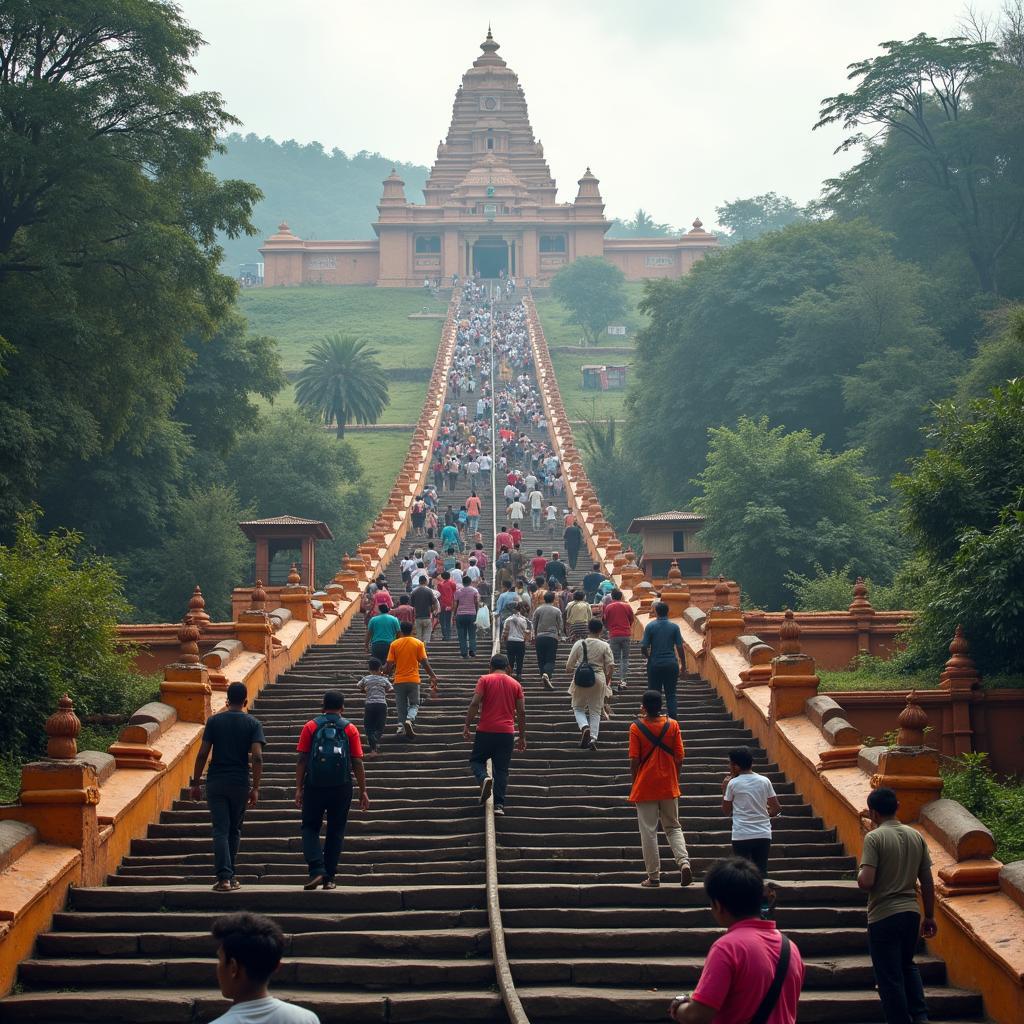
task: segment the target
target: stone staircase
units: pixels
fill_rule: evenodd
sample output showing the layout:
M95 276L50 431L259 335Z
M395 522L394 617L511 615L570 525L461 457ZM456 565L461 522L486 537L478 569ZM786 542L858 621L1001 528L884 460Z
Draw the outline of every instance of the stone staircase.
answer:
M213 861L205 807L184 796L138 841L105 888L77 889L19 972L19 992L0 1002L0 1023L207 1022L226 1008L216 989L212 918L240 908L272 915L288 936L286 959L273 984L274 994L312 1008L324 1022L502 1021L507 1019L495 985L485 898L484 823L461 734L464 712L491 645L484 641L476 659L460 659L456 641L433 640L428 654L442 681L438 699L424 699L412 742L395 736L393 708L380 759L366 761L372 809L352 812L335 891L307 892L294 793L294 747L301 725L318 711L325 688L341 688L349 702L348 715L361 726L362 712L352 684L364 671L361 619L335 645L314 648L254 703L268 737L259 807L247 813L239 859L240 892L211 892ZM513 977L532 1024L663 1021L670 997L695 985L706 952L717 933L698 880L710 862L730 852L728 822L719 811L726 750L742 742L756 751L757 769L771 777L783 806L769 865L780 890L775 918L800 948L808 967L801 1022L875 1022L883 1020L866 951L864 899L854 883L855 862L702 679L689 679L680 685L679 706L687 755L682 770L681 816L697 881L681 889L666 844L662 888L640 889L644 874L634 810L628 803L627 733L644 685L639 655L635 656L626 693L615 698L613 720L602 725L598 750L581 750L562 672L552 692L541 689L532 652L527 653L528 752L514 755L505 817L496 819L502 915ZM981 1021L979 996L946 987L943 962L921 957L932 1021ZM522 549L553 548L544 530L534 535L527 519ZM491 537L488 497L482 524L488 551ZM571 580L576 583L588 566L583 556ZM450 496L457 509L469 490Z

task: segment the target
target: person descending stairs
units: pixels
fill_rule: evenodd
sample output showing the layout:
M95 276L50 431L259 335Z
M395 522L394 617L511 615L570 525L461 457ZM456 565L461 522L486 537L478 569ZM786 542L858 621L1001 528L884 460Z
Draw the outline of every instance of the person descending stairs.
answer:
M477 659L460 658L456 638L432 637L427 651L440 683L436 696L424 696L413 739L385 730L379 757L365 761L370 810L353 805L334 891L303 891L307 876L294 797L296 742L301 725L318 714L326 690L342 690L348 718L363 724L356 681L368 672L361 616L335 644L313 647L252 704L267 737L259 802L247 815L237 865L239 891L210 892L213 863L207 809L184 794L139 838L105 887L75 889L18 973L18 992L0 1002L0 1022L204 1022L226 1006L217 991L211 919L243 908L274 917L288 938L285 961L273 981L275 996L313 1009L324 1022L506 1021L495 983L485 897L484 815L462 731L476 679L487 671L492 635L481 637ZM582 749L568 694L567 641L559 644L552 691L544 688L530 650L523 678L530 735L528 750L514 754L504 816L496 819L502 918L513 978L531 1024L664 1021L671 997L694 986L706 953L717 933L699 881L711 862L731 853L729 821L721 812L722 781L730 748L749 747L756 771L771 780L784 814L775 823L769 871L777 889L776 920L802 952L807 971L799 1018L807 1022L876 1022L882 1019L865 944L865 899L853 880L857 864L703 679L682 679L677 700L684 746L679 807L695 883L683 888L663 836L659 845L666 870L660 888L647 888L636 818L629 796L628 732L645 688L644 668L635 649L625 692L614 697L613 717L602 725L599 749ZM980 996L946 986L942 960L919 957L932 1021L982 1021ZM537 530L528 513L522 524L522 551L562 551L543 523ZM493 558L491 480L477 480L483 548ZM459 472L454 491L438 496L457 510L470 494L469 474ZM566 582L575 590L590 567L584 552ZM386 572L394 594L404 592L398 559ZM504 510L500 478L498 528ZM425 543L409 536L405 549ZM525 432L542 441L532 422Z

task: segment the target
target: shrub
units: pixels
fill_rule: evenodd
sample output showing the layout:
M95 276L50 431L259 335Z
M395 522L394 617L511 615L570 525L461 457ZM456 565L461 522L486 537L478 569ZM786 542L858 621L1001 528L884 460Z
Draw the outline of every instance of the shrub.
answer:
M958 801L974 814L992 831L997 843L996 856L1005 863L1024 859L1024 788L1019 781L1000 780L988 765L988 755L984 753L967 753L953 760L943 772L944 796Z

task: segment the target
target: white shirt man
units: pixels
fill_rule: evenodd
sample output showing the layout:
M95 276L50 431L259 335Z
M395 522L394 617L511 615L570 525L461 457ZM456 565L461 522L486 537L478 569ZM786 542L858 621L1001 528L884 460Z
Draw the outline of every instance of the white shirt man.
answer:
M543 506L543 495L541 491L536 488L536 481L534 477L534 484L529 494L529 505L532 510L541 510Z
M466 578L475 586L476 582L481 578L481 571L478 566L475 559L471 559L465 574Z
M480 465L480 470L485 473L490 471L492 467L492 461L491 456L487 454L482 454L479 461Z
M509 505L516 501L519 493L517 489L513 484L509 483L504 488L503 493L506 500L506 504Z
M508 516L511 521L515 522L519 522L523 520L525 513L525 508L522 502L516 498L511 504L508 509Z

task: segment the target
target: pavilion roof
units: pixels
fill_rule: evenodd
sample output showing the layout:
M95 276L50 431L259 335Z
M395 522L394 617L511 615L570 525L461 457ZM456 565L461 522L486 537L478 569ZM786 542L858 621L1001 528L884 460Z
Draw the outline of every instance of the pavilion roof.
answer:
M303 536L312 534L315 539L332 540L333 535L327 524L322 521L289 515L283 515L274 517L240 522L238 525L250 540L261 534L272 533L278 533L283 529L293 528L296 534Z

